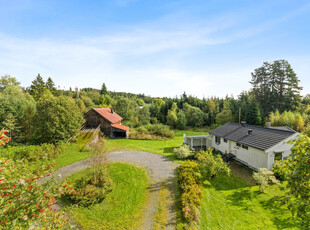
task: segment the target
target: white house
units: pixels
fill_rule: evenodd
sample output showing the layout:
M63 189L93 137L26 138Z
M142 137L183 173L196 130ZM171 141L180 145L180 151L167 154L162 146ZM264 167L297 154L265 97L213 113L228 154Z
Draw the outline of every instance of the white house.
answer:
M206 136L195 138L195 136L188 137L184 137L184 143L189 144L191 148L194 148L199 146L198 140L202 140L201 147L211 147L224 153L230 153L234 155L235 159L255 170L262 168L272 169L275 160L283 160L291 153L290 150L292 145L287 143L288 141L296 138L300 134L287 127L261 127L247 124L243 122L241 124L230 122L211 131L209 136Z

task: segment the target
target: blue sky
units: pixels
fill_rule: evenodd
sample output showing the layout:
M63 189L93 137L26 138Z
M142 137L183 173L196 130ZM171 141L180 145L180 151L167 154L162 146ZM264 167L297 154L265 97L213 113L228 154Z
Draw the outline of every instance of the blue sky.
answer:
M251 72L265 61L271 62L280 59L289 61L304 87L302 94L310 93L310 2L305 0L293 1L211 0L205 1L191 0L187 1L147 0L109 0L103 1L87 0L38 1L32 0L8 1L0 0L0 75L9 74L21 81L23 86L29 86L39 72L44 78L51 77L60 88L77 87L89 87L100 88L104 81L109 90L139 93L154 96L176 96L186 92L195 96L201 97L233 95L237 96L241 91L250 89Z

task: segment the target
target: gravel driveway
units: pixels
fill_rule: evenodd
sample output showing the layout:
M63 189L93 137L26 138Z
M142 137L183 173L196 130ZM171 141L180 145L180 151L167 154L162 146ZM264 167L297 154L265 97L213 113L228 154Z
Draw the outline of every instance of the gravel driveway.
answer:
M169 194L167 202L168 223L165 229L175 229L176 219L175 214L176 178L175 174L176 168L178 164L173 162L166 157L160 155L147 152L139 151L115 151L107 154L103 154L96 157L103 158L107 158L108 161L113 162L126 162L134 164L141 167L145 168L151 179L151 183L149 188L150 194L147 210L145 211L144 222L140 229L153 229L153 217L158 205L160 185L165 182ZM61 174L61 178L64 178L73 174L79 171L87 168L94 164L97 161L93 158L86 159L63 167L58 170L58 173Z

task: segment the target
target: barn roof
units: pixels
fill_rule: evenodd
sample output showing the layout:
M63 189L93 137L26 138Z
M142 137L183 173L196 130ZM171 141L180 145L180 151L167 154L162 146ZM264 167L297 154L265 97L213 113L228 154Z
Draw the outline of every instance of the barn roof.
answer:
M112 124L111 126L115 128L120 129L126 131L130 130L129 129L129 127L123 125L117 124Z
M120 116L115 112L112 109L108 108L94 108L94 110L102 116L113 124L114 123L118 122L122 120L122 117Z
M275 128L277 127L268 128L251 125L234 123L230 122L224 125L217 128L211 131L210 130L210 134L217 136L245 145L258 149L265 151L296 133L294 130L287 128ZM249 134L249 130L252 132Z

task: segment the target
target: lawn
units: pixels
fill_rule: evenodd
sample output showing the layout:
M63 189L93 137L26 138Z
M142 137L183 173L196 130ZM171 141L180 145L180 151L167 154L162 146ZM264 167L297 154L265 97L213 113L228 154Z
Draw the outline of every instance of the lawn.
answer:
M208 182L206 180L203 185L203 189L204 193L203 198L203 203L200 209L201 215L201 220L199 226L200 229L210 229L214 230L219 229L300 229L298 224L292 217L289 211L278 202L284 194L284 193L278 186L274 185L268 188L265 193L258 192L258 186L252 186L236 175L233 174L229 177L220 176Z
M55 158L56 159L53 160L57 162L56 169L58 169L62 167L73 163L81 160L89 158L93 155L91 151L85 151L84 149L85 145L87 145L91 139L91 133L81 133L76 137L76 141L72 143L68 144L68 145L63 153Z
M93 205L89 208L79 207L72 208L71 211L74 220L85 229L132 229L134 225L139 224L142 215L145 202L148 194L147 190L148 182L148 177L145 171L130 164L118 163L110 164L109 170L111 178L113 181L113 188L112 192L108 194L104 201L99 204ZM72 183L86 173L90 173L92 169L86 169L71 176L69 179Z
M109 139L108 138L106 147L105 152L109 152L119 150L137 150L150 152L159 154L167 157L172 160L178 162L182 162L176 158L174 152L173 154L173 149L182 145L183 141L183 134L190 135L205 135L209 133L205 132L185 131L183 131L175 130L175 137L171 139L163 140L145 140L123 139Z

